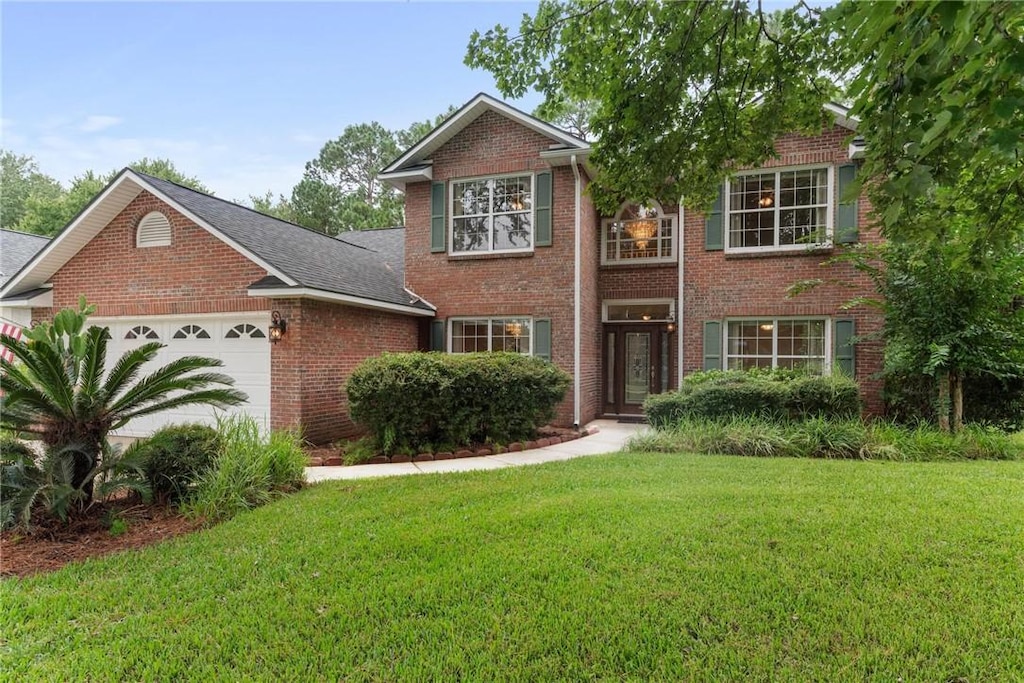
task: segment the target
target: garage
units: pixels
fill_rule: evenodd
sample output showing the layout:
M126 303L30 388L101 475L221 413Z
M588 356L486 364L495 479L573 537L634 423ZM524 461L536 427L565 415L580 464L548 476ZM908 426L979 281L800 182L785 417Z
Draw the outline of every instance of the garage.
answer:
M248 395L248 402L227 411L245 413L254 417L265 430L270 428L270 345L265 324L269 317L269 313L259 313L117 318L90 318L90 324L109 326L111 334L108 350L107 371L124 352L148 342L157 341L165 345L154 360L145 366L144 375L171 361L185 356L196 355L220 359L225 364L218 371L235 379L236 388ZM189 422L215 423L218 410L210 406L198 405L184 407L153 415L137 418L115 433L120 436L147 436L163 425Z

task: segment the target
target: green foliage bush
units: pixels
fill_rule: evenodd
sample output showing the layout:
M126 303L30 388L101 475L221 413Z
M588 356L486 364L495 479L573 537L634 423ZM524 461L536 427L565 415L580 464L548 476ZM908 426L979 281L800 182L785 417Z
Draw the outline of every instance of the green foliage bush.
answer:
M969 426L954 435L923 425L913 428L882 422L866 424L858 420L832 420L820 418L789 422L771 421L749 416L738 416L726 419L686 418L667 428L643 432L632 438L628 446L633 450L647 452L717 454L768 457L787 457L905 461L985 460L1024 460L1024 440L987 427Z
M296 489L303 483L306 460L298 433L291 431L273 431L268 436L262 433L256 421L249 416L237 415L218 419L217 431L221 442L221 447L210 468L198 477L194 490L183 508L188 515L214 521L230 518L239 512L259 506Z
M967 374L964 381L964 422L995 427L1006 432L1024 431L1024 376L1001 379L988 375ZM927 375L904 372L888 372L885 377L883 395L886 405L887 416L897 422L904 424L914 424L922 421L935 424L936 420L937 392L935 380Z
M124 451L105 442L102 446L101 457L79 478L75 463L81 462L82 454L79 446L49 447L39 456L27 445L5 438L0 447L0 528L20 527L31 531L33 519L40 517L67 522L71 516L86 509L94 497L101 499L126 490L148 501L150 489L145 479L143 464L132 451Z
M650 423L656 427L669 426L685 418L721 419L736 416L756 416L773 420L803 420L815 417L846 418L857 416L860 410L860 401L856 381L840 375L820 376L789 370L756 370L752 371L714 371L695 373L686 377L681 390L650 396L643 406Z
M368 429L383 452L389 454L406 450L414 453L432 442L462 445L481 442L507 443L531 438L538 428L553 419L556 406L564 397L571 380L565 372L543 360L512 353L480 353L452 355L433 353L384 354L366 360L351 374L346 386L352 418Z
M199 424L170 425L161 429L148 438L137 442L132 447L145 464L146 477L155 496L165 502L176 503L185 499L199 476L211 467L220 448L220 438L217 431L211 427Z

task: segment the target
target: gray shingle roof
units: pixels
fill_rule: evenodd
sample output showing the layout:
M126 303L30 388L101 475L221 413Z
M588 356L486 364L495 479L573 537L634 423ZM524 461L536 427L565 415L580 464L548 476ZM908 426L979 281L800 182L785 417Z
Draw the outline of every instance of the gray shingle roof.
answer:
M418 308L426 311L433 310L404 290L402 257L395 259L395 238L391 236L368 237L362 245L357 238L343 240L265 215L248 208L136 171L137 175L204 221L303 287L329 292ZM387 230L382 232L394 233L399 231Z
M0 230L0 286L2 286L14 275L39 251L49 242L49 238L37 235L8 230Z

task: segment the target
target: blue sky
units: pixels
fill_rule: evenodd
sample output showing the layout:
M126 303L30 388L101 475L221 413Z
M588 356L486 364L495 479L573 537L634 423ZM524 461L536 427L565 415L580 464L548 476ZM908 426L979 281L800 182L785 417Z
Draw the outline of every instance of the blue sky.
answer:
M145 156L168 158L226 199L241 199L270 190L287 195L300 178L304 163L315 157L324 142L339 135L347 125L375 120L390 128L404 127L467 101L480 90L498 94L489 73L469 70L462 62L471 31L501 23L516 25L529 3L210 3L4 3L0 4L0 84L3 148L36 158L41 170L63 182L89 169L105 172ZM540 102L535 95L515 104L529 111Z

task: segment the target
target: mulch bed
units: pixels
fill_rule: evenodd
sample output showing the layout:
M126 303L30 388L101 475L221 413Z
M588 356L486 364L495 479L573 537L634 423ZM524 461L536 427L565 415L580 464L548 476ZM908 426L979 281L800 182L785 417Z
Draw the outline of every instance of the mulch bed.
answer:
M116 500L93 505L85 514L65 524L57 523L47 526L36 525L30 535L21 530L0 533L0 575L23 577L56 570L67 564L126 550L141 548L196 530L203 522L185 519L175 508L142 504L135 500ZM127 530L116 537L110 533L109 520L115 515L127 523Z
M413 456L401 456L397 455L389 457L380 454L363 464L379 464L391 462L402 462L449 459L468 457L480 457L509 452L523 451L569 441L588 435L590 432L584 430L580 431L564 428L546 426L539 429L535 440L510 444L507 448L484 444L477 444L451 452L441 453L424 453ZM343 465L342 450L336 446L313 446L305 448L309 466L336 466Z

